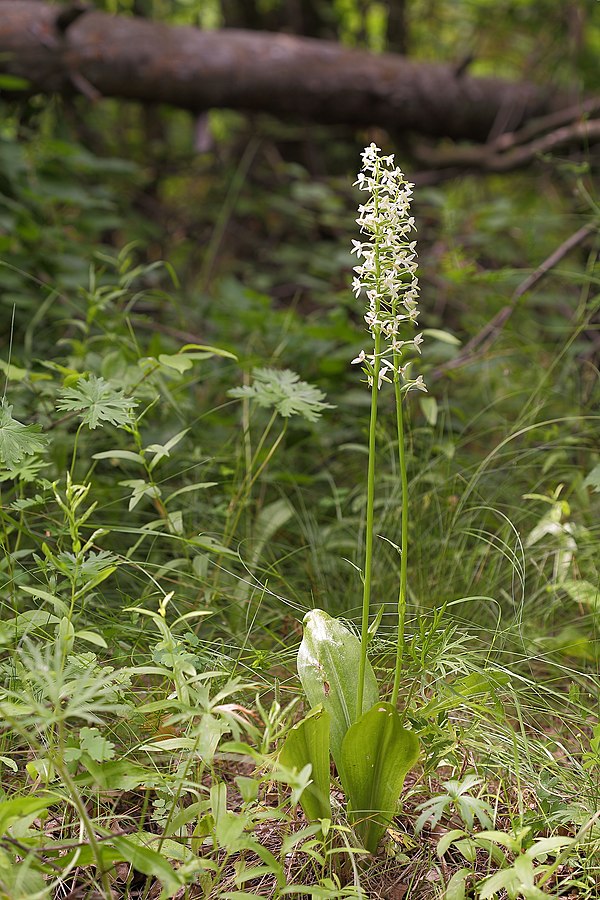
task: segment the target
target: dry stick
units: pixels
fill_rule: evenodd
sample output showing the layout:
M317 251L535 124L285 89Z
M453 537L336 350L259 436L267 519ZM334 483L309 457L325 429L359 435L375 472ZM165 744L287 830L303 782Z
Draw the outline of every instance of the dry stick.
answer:
M486 351L497 338L505 324L513 313L520 298L529 291L574 248L597 230L597 223L588 223L568 238L532 273L517 287L512 296L509 304L505 305L466 345L462 353L454 359L447 362L436 368L427 378L437 379L447 372L461 367L477 359Z
M499 172L507 172L527 165L540 155L578 144L586 144L600 139L600 119L590 119L564 126L539 138L521 146L508 153L497 153L491 156L485 166L486 171Z
M440 151L424 146L415 147L414 154L418 161L435 171L432 173L420 173L420 182L427 180L431 183L438 169L438 176L453 177L466 169L483 172L502 173L525 167L540 155L575 145L590 143L600 139L600 117L571 122L535 138L536 130L533 126L505 135L482 147L452 148ZM548 124L552 117L546 117L543 121ZM556 121L560 120L557 113Z
M506 133L499 136L493 143L493 149L500 152L510 149L520 144L526 143L543 133L552 131L580 120L600 114L600 98L594 97L576 105L559 110L533 120L515 132Z

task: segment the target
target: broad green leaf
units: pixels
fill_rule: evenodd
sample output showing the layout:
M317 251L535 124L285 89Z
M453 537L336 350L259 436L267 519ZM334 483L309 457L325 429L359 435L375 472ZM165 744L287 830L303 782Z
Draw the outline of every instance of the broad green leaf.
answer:
M526 851L525 856L531 859L535 859L542 858L548 855L555 855L570 844L575 842L573 837L554 837L540 838Z
M191 851L183 842L167 838L161 837L160 853L163 858L180 862L190 862L196 859L195 855ZM155 843L158 848L157 834L144 830L140 830L128 835L128 840L132 843L144 847L150 847Z
M31 900L31 898L40 898L48 896L43 875L32 867L32 857L21 858L18 863L13 856L0 849L0 897L4 900Z
M21 819L38 814L57 802L57 797L45 797L27 796L14 798L6 801L0 802L0 834L5 834L10 826Z
M44 380L51 380L52 376L45 373L35 373L17 366L0 359L0 370L6 375L8 380L21 382L27 380L32 382ZM1 87L1 79L0 82Z
M157 361L163 366L173 369L181 374L188 370L192 367L194 362L201 361L212 357L217 356L237 361L237 357L228 351L208 345L192 344L185 344L177 354L160 354Z
M119 485L133 489L128 506L129 511L133 510L143 498L144 496L148 496L152 499L156 499L160 498L161 494L160 488L156 485L151 484L141 479L129 479L131 480L120 481Z
M41 609L35 609L26 611L1 623L0 624L0 643L19 637L31 630L40 627L45 627L51 625L55 625L60 621L59 618L51 613Z
M357 685L361 654L360 641L346 626L323 611L316 609L307 613L304 618L304 636L298 652L297 666L301 682L311 707L322 705L330 717L330 749L338 770L341 759L343 738L351 724L356 720ZM362 713L371 708L378 698L378 685L372 668L367 659Z
M278 760L286 768L301 770L308 764L312 765L311 782L301 795L300 802L308 820L331 818L329 744L330 717L326 710L317 708L310 713L305 719L294 726L288 734Z
M444 833L438 842L436 849L437 854L441 859L454 841L465 836L466 832L462 829L453 829Z
M461 342L457 337L448 331L437 329L423 329L423 335L453 346L460 346Z
M444 895L444 900L465 900L466 894L466 879L472 874L470 869L466 868L462 868L455 872L452 876L446 887Z
M186 486L175 491L166 498L165 504L168 504L171 500L180 495L206 489L218 485L218 482L200 482L195 484Z
M3 73L0 77L0 90L11 91L26 90L30 88L30 82L23 78L18 76Z
M113 743L104 737L96 727L84 727L80 728L79 737L80 748L89 755L95 762L101 762L111 760L114 756L115 751Z
M488 878L481 884L479 896L481 900L490 900L502 891L505 890L510 896L515 897L520 885L520 880L515 870L511 868L497 872Z
M401 716L392 704L385 702L378 702L350 727L343 741L340 776L351 807L351 818L366 849L371 852L375 851L388 825L392 822L406 775L416 762L419 754L419 745L416 735L403 727Z
M75 632L75 637L88 642L96 646L106 649L108 645L103 637L94 632L85 630Z
M181 374L182 374L193 367L193 360L187 356L178 354L160 354L158 360L161 365L174 370ZM201 358L207 358L209 354L203 354ZM197 353L195 358L198 358Z
M60 598L43 589L25 585L21 585L19 589L34 596L50 603L54 606L55 612L65 615L68 613L68 605Z
M75 595L75 599L78 599L91 591L116 571L117 567L116 565L111 565L100 571L83 586Z
M144 832L128 835L117 835L102 843L98 848L104 865L110 869L115 862L127 862L138 872L158 879L164 888L161 897L171 897L178 892L185 882L183 876L167 862L165 857L183 862L189 862L192 856L184 847L171 840L163 840L160 853L147 846L145 841L155 840L158 846L159 836ZM67 865L74 863L82 867L91 865L96 861L88 845L72 851L61 859Z
M254 778L247 776L236 776L234 780L245 804L257 800L260 787L260 781L258 777Z
M215 837L220 847L226 850L230 853L236 853L246 847L247 843L247 838L245 834L246 818L232 811L226 811L218 817L215 823Z
M124 759L97 763L87 755L81 758L82 764L90 775L80 775L76 780L78 784L87 784L92 783L104 790L113 790L128 791L136 789L141 785L153 786L155 779L160 780L154 770L144 768L132 762L128 759Z

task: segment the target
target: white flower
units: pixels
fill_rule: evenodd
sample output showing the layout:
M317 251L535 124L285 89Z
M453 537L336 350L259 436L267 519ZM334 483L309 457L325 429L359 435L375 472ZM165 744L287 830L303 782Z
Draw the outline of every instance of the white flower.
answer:
M382 385L383 381L390 383L391 379L387 377L387 371L394 371L394 367L384 360L381 365L379 370L378 377L378 389L380 389Z
M351 365L363 363L364 362L366 358L365 351L361 350L358 356L351 361Z
M406 366L399 364L411 350L421 353L422 333L410 338L410 329L417 325L419 288L417 279L416 242L407 238L416 225L410 212L413 185L406 181L400 169L394 166L394 155L383 156L379 147L372 142L362 153L362 171L358 173L355 184L362 191L368 192L367 200L359 205L357 222L365 240L352 240L352 250L362 262L354 268L352 290L357 298L363 293L367 300L365 322L379 349L378 388L385 381L390 381L388 374L393 373L394 380L401 377L405 388L426 389L422 376L409 381ZM375 367L375 357L362 351L352 364L365 363ZM372 385L375 372L366 379Z

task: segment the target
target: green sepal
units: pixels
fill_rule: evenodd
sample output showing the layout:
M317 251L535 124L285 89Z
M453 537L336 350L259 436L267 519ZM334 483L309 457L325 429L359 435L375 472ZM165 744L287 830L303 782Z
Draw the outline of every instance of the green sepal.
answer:
M321 610L315 608L304 616L304 636L299 649L297 662L299 677L311 707L323 706L330 716L330 745L332 755L338 769L341 761L342 742L348 729L356 719L358 676L360 667L361 649L359 640L347 627ZM378 686L372 666L367 659L366 663L362 713L371 708L378 699Z
M416 763L419 753L419 744L416 735L403 727L401 716L392 704L385 702L377 702L354 724L348 729L342 745L340 777L350 805L350 820L367 850L374 853L387 828L391 824L407 773Z

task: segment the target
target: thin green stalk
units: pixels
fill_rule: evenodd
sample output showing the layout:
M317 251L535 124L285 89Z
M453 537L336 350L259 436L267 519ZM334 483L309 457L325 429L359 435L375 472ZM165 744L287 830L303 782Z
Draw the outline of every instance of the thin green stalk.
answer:
M70 474L72 480L74 477L74 473L77 455L78 444L79 438L84 424L83 420L79 425L75 434L73 445L72 459L70 469Z
M369 433L367 487L366 527L365 540L365 556L363 590L361 629L361 651L358 680L356 714L357 719L362 713L365 674L366 668L371 589L374 522L375 468L376 450L376 431L379 375L380 362L379 358L381 337L378 331L375 336L374 357L372 380L371 405Z
M395 370L394 385L396 408L398 449L402 496L401 531L401 563L397 615L398 614L395 671L391 702L395 707L397 703L403 659L405 618L406 614L407 586L408 523L408 481L406 464L403 401L399 376L400 355L394 352L394 366Z

